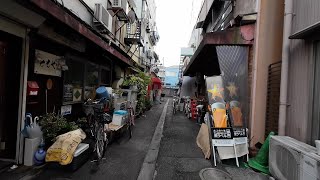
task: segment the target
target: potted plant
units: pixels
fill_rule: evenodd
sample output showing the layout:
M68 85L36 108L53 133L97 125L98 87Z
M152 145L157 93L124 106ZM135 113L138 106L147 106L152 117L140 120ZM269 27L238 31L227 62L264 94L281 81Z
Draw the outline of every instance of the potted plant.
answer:
M150 84L151 80L150 76L141 71L134 75L130 75L125 78L123 83L122 85L122 89L125 85L125 87L131 87L132 90L134 91L134 90L138 91L137 98L138 102L137 103L136 110L136 114L139 114L147 109L146 103L147 89L148 85Z
M138 90L138 86L142 84L143 84L143 79L140 78L140 77L132 75L128 75L130 76L127 76L122 84L122 87L128 88L129 90L129 88L133 90Z
M113 92L117 98L122 96L123 92L121 89L117 89L113 91Z
M126 78L125 78L121 86L120 87L120 88L125 89L129 89L130 87L130 85L128 84L130 84L128 79Z
M54 113L49 113L42 116L40 116L39 123L40 126L42 127L43 137L47 148L51 146L55 140L55 139L57 136L79 128L76 124L75 122L69 122L67 119L60 115L58 115Z

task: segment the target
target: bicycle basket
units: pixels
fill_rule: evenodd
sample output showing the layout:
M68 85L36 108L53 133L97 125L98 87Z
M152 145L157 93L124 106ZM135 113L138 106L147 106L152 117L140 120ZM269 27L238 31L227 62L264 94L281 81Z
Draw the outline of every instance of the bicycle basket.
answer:
M104 104L102 103L96 103L98 104L94 104L93 107L95 113L103 113L104 111Z
M83 110L86 115L87 116L91 114L95 114L94 113L93 105L91 104L83 104Z
M109 114L105 113L102 115L102 120L101 118L102 123L106 124L110 124L112 122L112 118Z

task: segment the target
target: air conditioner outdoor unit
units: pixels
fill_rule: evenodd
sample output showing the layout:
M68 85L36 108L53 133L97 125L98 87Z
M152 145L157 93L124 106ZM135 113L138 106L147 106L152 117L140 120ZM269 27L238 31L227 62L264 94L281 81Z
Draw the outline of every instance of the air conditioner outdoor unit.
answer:
M111 0L112 6L112 7L119 8L123 8L126 4L125 5L126 1L127 0Z
M270 172L276 179L283 180L320 180L320 156L316 152L316 148L307 144L301 142L289 137L285 136L274 136L270 138L269 161L269 168Z
M104 29L108 29L111 33L112 31L112 16L110 14L101 3L97 3L96 5L95 3L95 10L94 14L95 18L93 18L93 24L100 30Z
M147 58L153 58L152 55L152 51L151 50L147 50L146 54Z

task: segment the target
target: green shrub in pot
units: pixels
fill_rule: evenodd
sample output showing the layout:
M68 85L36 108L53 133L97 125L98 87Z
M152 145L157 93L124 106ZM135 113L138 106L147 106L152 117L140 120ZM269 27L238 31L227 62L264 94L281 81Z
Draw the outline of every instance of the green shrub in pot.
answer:
M75 130L79 128L77 124L74 122L69 122L67 119L60 115L58 115L54 113L48 113L40 117L39 122L39 123L41 127L46 145L47 147L51 145L55 140L55 138L59 135Z

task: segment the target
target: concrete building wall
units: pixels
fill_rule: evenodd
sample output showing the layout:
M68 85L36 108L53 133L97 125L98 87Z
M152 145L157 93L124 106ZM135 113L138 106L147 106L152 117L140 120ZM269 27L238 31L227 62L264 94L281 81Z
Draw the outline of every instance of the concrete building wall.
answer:
M193 29L188 45L194 49L194 51L196 50L202 40L202 38L201 34L203 30L201 29Z
M151 65L155 64L156 62L155 58L154 57L150 58L147 57L147 51L149 50L153 53L155 49L151 42L150 37L151 33L148 33L146 30L148 24L151 32L157 30L155 23L156 21L156 5L154 0L148 0L146 1L142 2L138 2L143 6L141 13L142 13L141 19L142 17L143 25L142 30L142 34L144 41L144 48L145 49L141 48L140 53L141 56L145 58L144 59L147 63L151 63Z
M198 18L198 22L203 21L204 21L212 5L215 0L204 0L200 11L199 14Z
M134 2L136 6L135 11L138 19L141 19L142 15L142 10L143 0L134 0Z
M316 23L320 21L320 10L319 12L320 6L320 1L318 0L293 0L294 4L294 10L293 8L294 16L292 24L292 31L293 35L294 33L303 29Z
M58 0L59 3L63 6L68 9L72 12L89 25L92 26L92 17L93 17L86 8L80 1L68 0ZM94 4L97 3L101 3L98 1L102 1L103 0L96 0L92 1L86 0L85 2L87 3L90 8L94 11ZM104 3L103 4L105 8L108 6L106 5L108 4ZM104 1L105 2L107 1Z
M290 49L289 70L288 95L288 103L286 125L286 134L304 142L311 143L311 129L313 119L312 118L312 111L313 105L312 105L314 82L314 73L315 59L314 55L315 53L314 40L292 40ZM320 22L320 0L310 0L306 1L294 0L293 11L294 15L292 23L292 34L300 31L310 26Z
M251 102L251 113L249 125L251 133L251 138L253 138L250 145L254 145L257 142L264 142L265 123L266 115L267 90L268 74L268 66L275 62L281 61L282 51L282 38L283 28L284 6L284 0L261 0L260 5L257 23L255 41L254 48L253 79L253 83L251 91L252 98Z
M293 137L303 142L307 142L308 138L308 116L309 112L311 112L309 104L309 97L312 95L308 92L311 90L307 87L312 87L313 82L309 80L313 79L310 74L313 70L314 64L312 52L313 52L313 47L312 42L307 42L303 40L292 40L290 51L289 70L288 95L288 102L286 126L286 135Z
M241 15L253 13L257 12L257 6L256 8L257 2L259 0L238 0L237 2L236 0L236 5L234 9L234 17L239 16L237 15Z
M154 22L156 18L156 5L154 0L147 0L147 3L151 18L153 21Z

